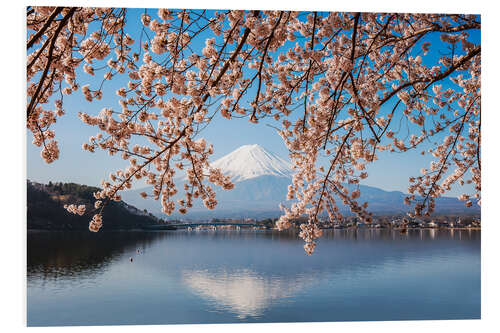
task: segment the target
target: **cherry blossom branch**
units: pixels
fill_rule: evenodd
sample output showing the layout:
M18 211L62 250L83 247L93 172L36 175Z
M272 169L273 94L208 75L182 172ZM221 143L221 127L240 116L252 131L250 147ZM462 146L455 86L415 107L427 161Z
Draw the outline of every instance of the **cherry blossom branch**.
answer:
M75 11L76 11L76 7L72 7L69 11L64 17L60 23L52 38L49 49L48 54L48 61L43 72L38 84L37 88L34 94L31 98L29 105L27 109L27 117L29 117L32 112L33 108L34 108L35 102L38 102L38 96L43 85L43 83L46 77L50 67L50 65L53 59L52 57L57 37Z
M458 62L452 66L451 66L445 71L440 74L433 77L422 78L407 82L402 84L397 88L393 90L383 98L379 102L379 106L381 106L400 91L410 86L412 86L418 83L427 83L426 88L432 84L441 80L445 78L455 71L481 52L481 46L479 46L473 50L465 56Z
M56 7L53 12L46 21L43 27L34 35L32 37L28 42L27 45L27 49L30 49L45 32L52 23L53 22L55 17L61 13L64 8L65 7Z

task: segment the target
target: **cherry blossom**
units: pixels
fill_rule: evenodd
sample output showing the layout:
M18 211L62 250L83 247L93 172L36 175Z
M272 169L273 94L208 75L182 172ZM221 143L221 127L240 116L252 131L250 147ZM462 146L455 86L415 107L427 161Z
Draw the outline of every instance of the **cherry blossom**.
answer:
M129 162L128 168L113 172L94 195L97 201L89 230L98 231L102 225L102 211L108 202L121 200L120 191L131 188L133 182L142 179L154 189L141 195L161 202L164 214L185 213L200 199L209 210L217 206L215 186L230 190L234 185L221 171L210 167L209 159L215 148L202 137L202 129L211 122L216 111L228 119L246 117L251 127L274 121L289 152L295 174L288 190L288 199L294 200L290 207L285 207L276 227L288 229L294 220L305 215L310 219L300 227L300 235L306 242L305 251L311 255L321 234L318 224L319 215L327 214L331 222L343 218L338 205L344 204L363 221L371 224L372 216L356 185L369 176L366 166L377 161L381 152L402 153L417 149L431 141L441 141L422 152L435 158L409 181L407 202L411 216L431 215L435 207L435 200L456 185L473 184L475 192L460 196L467 208L480 201L481 185L480 141L481 137L481 45L474 42L470 33L481 30L481 22L476 15L262 11L147 10L134 22L126 21L127 9L67 7L27 7L27 125L47 164L59 158L56 135L49 127L70 110L64 110L64 96L78 92L90 103L102 99L105 82L119 78L128 82L114 92L121 109L104 108L99 114L85 113L77 114L84 124L97 127L99 132L81 147L88 151L104 150ZM127 25L142 24L143 38L136 42L127 32ZM180 188L173 177L182 170L187 176L187 183ZM100 86L87 85L85 75L103 78ZM174 194L184 192L184 199L173 201ZM66 209L79 214L81 209L71 205ZM325 157L330 161L325 167L318 162Z

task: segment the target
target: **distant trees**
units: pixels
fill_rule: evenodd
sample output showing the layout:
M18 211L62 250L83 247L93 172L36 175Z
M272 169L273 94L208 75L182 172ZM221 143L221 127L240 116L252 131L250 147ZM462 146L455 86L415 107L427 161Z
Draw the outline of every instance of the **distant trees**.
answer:
M60 157L52 124L65 113L64 96L81 91L87 101L101 100L107 80L129 81L116 91L121 109L104 108L99 114L79 113L81 121L100 130L82 148L91 152L101 149L130 161L128 168L114 172L94 195L98 203L90 228L96 232L101 226L101 213L108 202L121 199L119 192L130 187L133 180L144 179L154 190L142 195L161 201L164 213L185 212L200 198L209 210L217 205L213 186L232 189L231 180L209 165L208 159L215 149L198 134L219 113L225 118L247 117L252 125L264 118L273 119L289 151L296 172L287 197L298 201L286 209L277 224L280 229L289 228L291 220L307 214L309 220L301 225L301 235L306 241L306 251L311 254L321 231L317 225L317 216L326 210L331 220L341 219L338 202L346 203L360 219L368 223L373 219L367 204L359 202L360 189L349 191L346 184L355 184L367 177L366 166L378 159L381 152L402 153L419 148L431 139L437 144L421 153L433 155L434 161L410 181L406 203L412 206L411 216L431 215L436 198L449 191L454 184L473 184L474 192L460 196L467 206L480 199L481 183L480 141L481 123L481 44L471 36L482 29L480 19L474 15L263 11L145 10L141 17L141 39L135 42L127 32L138 25L124 8L27 7L27 125L46 162L50 163ZM173 176L180 170L186 170L188 181L184 188L178 188ZM86 83L86 75L100 75L103 81L94 87ZM319 156L326 156L330 163L324 168L318 164ZM173 195L183 190L185 198L174 203Z
M88 228L88 220L92 217L90 213L84 213L80 215L71 214L62 207L70 203L91 207L94 200L93 193L99 190L99 188L72 183L53 183L52 185L34 184L28 182L27 187L27 209L28 229L82 230ZM111 202L102 216L107 219L108 223L105 229L127 229L139 227L145 225L156 224L156 218L150 214L146 216L135 214L124 206L126 205L121 202Z
M54 183L50 182L45 187L48 192L53 192L62 195L68 194L77 196L83 198L87 200L91 200L94 198L93 195L94 192L99 191L99 188L90 186L73 183L66 183L58 182Z

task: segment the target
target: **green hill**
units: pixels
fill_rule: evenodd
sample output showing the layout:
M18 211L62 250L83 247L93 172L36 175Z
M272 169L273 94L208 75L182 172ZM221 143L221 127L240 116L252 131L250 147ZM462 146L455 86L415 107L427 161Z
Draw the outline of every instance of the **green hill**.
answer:
M28 229L64 230L88 230L88 225L93 215L92 211L95 200L93 196L93 192L98 191L99 188L72 183L55 183L43 184L27 181L27 225ZM139 228L143 226L157 224L163 222L146 211L140 210L122 201L123 202L110 202L103 211L103 226L101 230L126 229ZM69 204L86 205L87 209L85 214L81 216L72 214L64 209L64 204Z

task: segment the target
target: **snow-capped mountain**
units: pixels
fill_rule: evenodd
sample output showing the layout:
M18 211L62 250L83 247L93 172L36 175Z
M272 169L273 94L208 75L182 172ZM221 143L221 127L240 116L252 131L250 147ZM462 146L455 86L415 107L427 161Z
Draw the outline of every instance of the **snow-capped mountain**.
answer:
M293 173L289 162L257 145L244 145L227 155L210 164L212 167L221 169L225 175L230 176L233 182L238 182L262 176L291 177Z
M291 202L286 200L288 186L292 181L293 172L289 162L257 145L245 145L211 163L212 167L221 169L224 174L230 176L235 186L232 190L224 190L215 186L217 205L216 210L209 210L205 208L200 200L195 201L193 206L185 216L175 212L173 217L179 217L197 219L204 219L214 217L230 217L235 218L252 217L261 218L277 216L281 214L279 207L280 203L290 206ZM408 211L408 207L403 202L405 194L399 191L386 191L375 187L360 185L361 195L361 202L365 201L369 202L369 210L375 213L404 213ZM151 192L151 188L127 191L122 195L126 201L140 208L146 209L154 214L160 214L161 210L159 201L141 199L139 195L141 191ZM466 211L462 202L455 198L444 198L437 198L436 207L442 213L460 213ZM340 204L339 208L345 213L349 212L348 208ZM181 190L176 196L175 200L181 199L184 194ZM186 180L181 177L177 187L182 190L182 182Z

